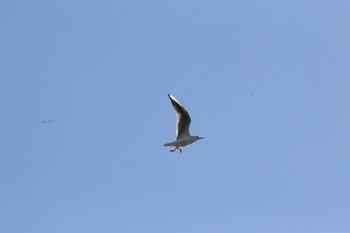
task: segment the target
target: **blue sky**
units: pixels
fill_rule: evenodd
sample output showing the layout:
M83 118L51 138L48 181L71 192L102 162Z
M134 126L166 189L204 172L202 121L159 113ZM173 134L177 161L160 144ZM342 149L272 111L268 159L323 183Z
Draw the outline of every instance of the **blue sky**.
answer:
M46 1L1 0L0 6L0 232L70 233L125 232L237 232L244 233L257 232L344 233L350 231L350 142L350 30L350 1L297 1L245 1L70 1L66 0ZM184 149L182 154L170 152L162 145L175 139L175 114L168 98L168 92L176 96L189 111L192 118L191 133L206 138Z

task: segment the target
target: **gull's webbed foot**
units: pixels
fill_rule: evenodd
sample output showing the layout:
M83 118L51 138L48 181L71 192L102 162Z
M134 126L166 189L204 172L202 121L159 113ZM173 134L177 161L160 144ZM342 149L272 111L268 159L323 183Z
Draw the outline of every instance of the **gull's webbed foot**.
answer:
M171 152L175 152L177 150L181 151L179 152L182 153L182 149L181 149L178 147L175 148L169 151Z

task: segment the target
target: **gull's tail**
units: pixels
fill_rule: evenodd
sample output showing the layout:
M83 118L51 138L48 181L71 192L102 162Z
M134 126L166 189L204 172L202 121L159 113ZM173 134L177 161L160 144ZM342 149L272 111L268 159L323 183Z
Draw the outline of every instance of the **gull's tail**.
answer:
M173 143L175 142L172 142L164 144L164 147L177 146Z

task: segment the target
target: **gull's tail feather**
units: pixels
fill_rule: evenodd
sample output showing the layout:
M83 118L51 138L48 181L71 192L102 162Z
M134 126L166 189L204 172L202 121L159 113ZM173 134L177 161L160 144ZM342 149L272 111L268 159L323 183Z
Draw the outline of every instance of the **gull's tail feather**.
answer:
M164 147L176 146L174 144L174 142L172 142L164 144Z

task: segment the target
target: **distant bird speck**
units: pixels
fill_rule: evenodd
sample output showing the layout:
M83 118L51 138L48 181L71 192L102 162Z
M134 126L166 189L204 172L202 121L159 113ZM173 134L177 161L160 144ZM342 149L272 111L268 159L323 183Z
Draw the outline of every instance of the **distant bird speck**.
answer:
M51 123L55 120L53 119L49 119L47 120L42 120L41 123L44 124Z

